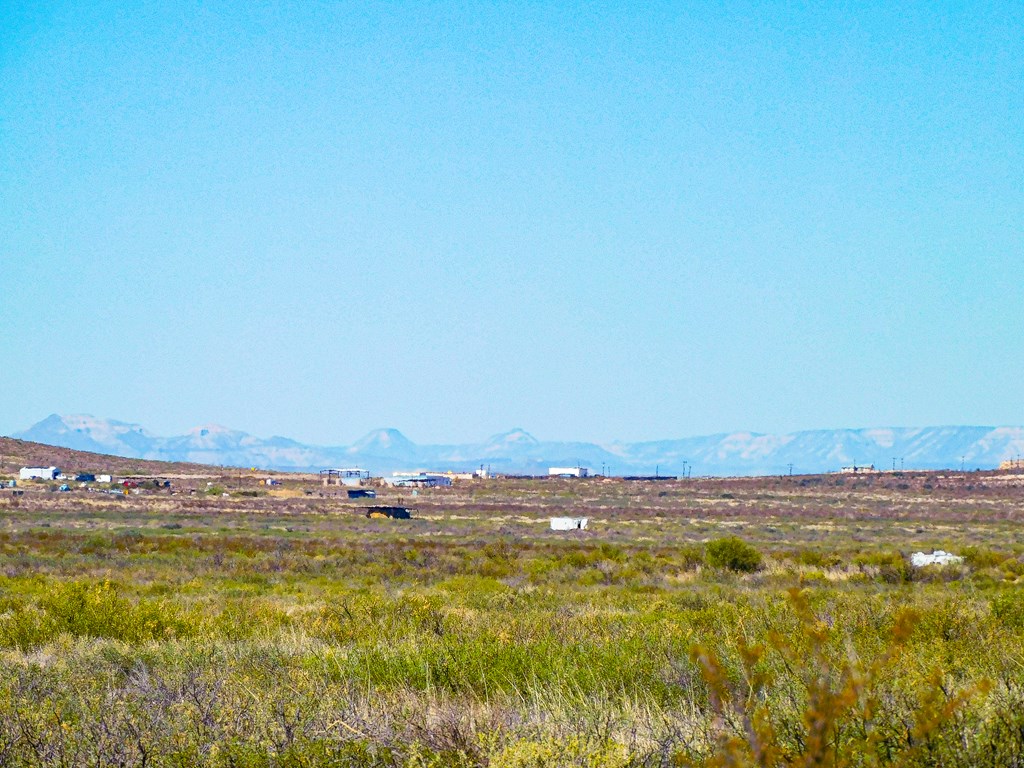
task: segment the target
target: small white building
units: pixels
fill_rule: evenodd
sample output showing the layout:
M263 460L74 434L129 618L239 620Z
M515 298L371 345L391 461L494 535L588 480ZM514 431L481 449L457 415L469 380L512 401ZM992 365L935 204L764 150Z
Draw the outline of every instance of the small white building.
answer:
M866 466L853 464L853 465L840 468L840 474L873 474L878 472L872 463Z
M44 480L55 480L61 473L60 469L51 465L50 467L24 467L20 469L19 478L22 480L31 480L35 479Z
M567 477L584 478L589 476L589 469L585 467L576 466L578 467L549 467L548 472L548 476L559 477Z
M485 479L489 477L489 471L483 468L469 472L443 471L432 472L434 471L428 471L424 474L433 475L437 475L447 477L454 481L459 480L470 480Z
M561 531L576 530L582 530L587 528L588 518L584 517L555 517L550 519L550 526L551 530Z

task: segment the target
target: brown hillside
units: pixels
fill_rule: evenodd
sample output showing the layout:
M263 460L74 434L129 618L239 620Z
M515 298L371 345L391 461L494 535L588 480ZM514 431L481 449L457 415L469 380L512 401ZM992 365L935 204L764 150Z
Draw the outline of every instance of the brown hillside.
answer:
M153 461L121 457L82 451L0 436L0 475L16 476L20 468L26 466L56 466L67 472L89 472L122 475L206 475L215 476L223 473L223 468L193 463Z

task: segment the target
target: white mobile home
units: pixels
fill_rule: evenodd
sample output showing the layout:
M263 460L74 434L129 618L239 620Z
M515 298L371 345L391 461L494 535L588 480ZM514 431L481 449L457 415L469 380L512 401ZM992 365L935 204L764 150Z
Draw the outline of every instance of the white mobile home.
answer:
M578 467L549 467L548 475L555 477L567 477L584 478L589 476L589 469L585 467Z
M567 517L555 517L550 519L550 526L551 530L563 531L574 530L582 530L587 528L588 518L583 517L579 518Z
M56 467L53 466L49 467L24 467L20 469L19 478L22 480L30 480L34 479L47 480L55 480L60 474L60 469Z

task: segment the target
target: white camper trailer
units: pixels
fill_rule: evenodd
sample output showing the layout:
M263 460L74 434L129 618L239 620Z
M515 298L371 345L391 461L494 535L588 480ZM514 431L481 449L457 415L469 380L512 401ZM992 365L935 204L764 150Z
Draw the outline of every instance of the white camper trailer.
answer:
M52 466L50 467L24 467L20 469L19 478L22 480L31 480L35 479L44 480L55 480L60 473L59 468Z
M550 526L551 530L561 531L576 530L582 530L587 528L588 518L584 517L555 517L550 519Z
M548 477L561 477L584 478L589 477L589 468L585 467L577 466L575 467L549 467L548 472Z

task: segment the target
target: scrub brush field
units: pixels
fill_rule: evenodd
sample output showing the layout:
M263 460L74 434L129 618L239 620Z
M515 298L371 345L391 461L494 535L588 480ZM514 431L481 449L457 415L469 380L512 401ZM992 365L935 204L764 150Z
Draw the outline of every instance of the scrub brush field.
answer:
M307 477L280 475L278 487L260 484L261 475L212 469L210 477L182 475L165 489L141 481L131 493L52 492L42 483L0 495L0 765L93 766L797 766L1004 766L1024 764L1024 536L1024 479L1005 473L928 473L660 481L500 479L458 482L450 489L380 489L373 503L409 506L412 520L366 518L365 504ZM955 565L912 568L908 555L939 548L964 558ZM585 531L551 531L552 516L588 517Z

